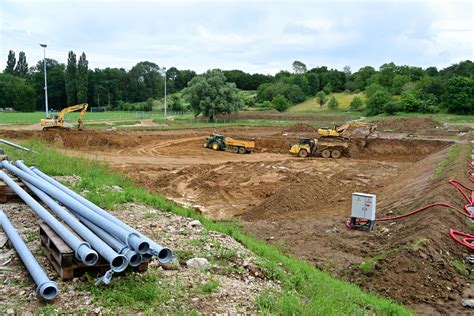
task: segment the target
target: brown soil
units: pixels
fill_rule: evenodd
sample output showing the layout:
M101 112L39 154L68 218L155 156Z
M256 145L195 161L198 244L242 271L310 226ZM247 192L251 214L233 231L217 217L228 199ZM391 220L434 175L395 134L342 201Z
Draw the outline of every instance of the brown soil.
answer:
M349 155L338 160L317 158L300 159L288 155L288 147L302 137L315 137L316 131L312 126L299 124L291 127L236 127L157 132L134 132L50 131L46 132L16 131L0 131L0 137L19 139L34 137L47 141L69 155L78 155L110 163L113 169L125 174L137 183L183 204L193 207L208 217L216 219L240 218L245 228L259 237L286 247L289 253L308 260L317 266L339 277L350 280L369 290L394 299L410 306L420 313L462 313L458 300L474 293L468 285L469 279L458 272L452 265L453 260L462 260L468 253L447 236L450 227L473 233L463 219L443 209L436 209L392 223L378 223L372 233L346 230L342 222L349 216L352 192L376 193L378 197L378 214L398 214L432 202L449 202L462 207L459 194L446 183L447 177L457 177L465 183L466 154L447 167L442 177L433 177L433 171L445 156L450 142L429 140L381 139L355 139L350 146ZM215 132L240 139L253 139L257 142L255 152L248 155L238 155L228 152L216 152L202 147L203 137ZM364 274L359 268L360 263L385 252L372 273ZM401 123L401 132L407 132L413 122Z

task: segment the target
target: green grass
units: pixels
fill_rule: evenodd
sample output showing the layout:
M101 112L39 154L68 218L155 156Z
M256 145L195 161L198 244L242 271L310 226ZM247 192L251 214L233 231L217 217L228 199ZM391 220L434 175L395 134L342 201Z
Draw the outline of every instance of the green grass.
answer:
M316 100L316 97L312 97L307 100L299 104L293 106L287 111L297 113L313 113L326 112L331 110L328 110L327 103L321 108L319 104ZM342 92L340 93L335 93L331 94L328 98L328 102L333 95L339 103L339 109L345 110L349 109L349 105L354 97L357 96L361 97L362 101L364 102L366 101L366 97L364 93L350 94Z
M224 120L222 119L212 123L202 120L197 120L191 117L193 115L182 115L174 118L174 120L166 120L162 118L156 118L152 121L158 124L164 124L161 126L152 128L155 130L168 130L183 129L206 128L224 127L231 126L288 126L297 123L294 121L288 121L284 120L280 121L274 120Z
M448 152L442 160L440 161L433 174L434 177L438 177L444 173L447 166L451 163L457 158L461 151L462 147L460 144L455 144L449 148Z
M451 124L474 124L474 115L461 115L442 113L426 114L428 113L411 113L399 112L394 115L381 114L376 116L374 116L367 118L367 121L384 120L396 119L401 118L430 118L442 124L446 123Z
M451 263L460 273L471 278L474 278L474 275L470 273L472 272L471 271L468 265L466 265L463 261L459 260L453 260Z
M200 292L205 294L209 294L217 292L217 288L218 289L220 285L218 280L212 279L211 280L207 282L200 286L199 291Z
M132 202L144 204L164 211L199 220L206 229L226 234L235 239L256 255L267 276L279 282L283 291L259 293L257 301L257 306L261 314L300 315L328 315L343 314L358 315L367 314L390 315L411 315L410 311L392 301L373 294L364 292L356 285L336 279L328 274L317 269L307 261L285 255L278 249L245 233L234 223L216 222L205 217L135 185L125 178L110 171L108 167L93 161L65 156L41 143L29 143L24 145L33 146L38 154L24 153L14 149L6 148L7 153L11 159L22 159L29 165L35 165L48 174L53 175L81 175L81 181L73 188L80 191L86 189L91 192L86 196L93 202L105 208L112 208L120 203ZM160 273L151 271L155 276L140 275L116 280L109 287L102 289L89 288L93 293L94 300L97 304L109 307L116 312L132 312L136 309L143 309L148 313L178 313L178 311L160 310L162 302L167 300L168 291L172 293L176 302L184 290L179 284L165 286L163 291L157 279ZM122 187L124 191L103 190L114 185ZM222 254L223 258L231 258L233 254ZM176 249L177 255L181 256L180 249ZM149 289L152 295L146 293Z
M45 117L45 113L43 112L19 113L21 112L0 112L0 124L32 124L39 123L41 119ZM137 112L115 111L110 111L108 112L87 112L84 118L84 122L93 121L118 120L132 120L143 117L137 117ZM65 118L66 122L75 123L79 116L79 112L67 113ZM150 112L139 112L144 113L145 117L143 118L152 118L162 116L164 115L162 113Z

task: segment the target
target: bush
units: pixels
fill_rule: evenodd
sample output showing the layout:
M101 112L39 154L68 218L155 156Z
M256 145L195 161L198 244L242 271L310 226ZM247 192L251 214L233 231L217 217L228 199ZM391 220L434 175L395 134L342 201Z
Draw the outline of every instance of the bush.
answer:
M332 96L328 104L328 108L333 109L334 109L338 108L339 104L339 103L334 96Z
M363 105L362 99L358 96L355 96L352 100L350 104L350 107L351 109L356 111L360 109Z
M283 112L287 110L289 106L289 104L287 100L284 96L280 95L277 96L272 99L272 104L275 109L280 112Z
M265 101L261 103L257 103L257 107L262 108L273 108L273 106L271 102L269 101Z
M36 103L36 98L35 91L33 87L24 83L14 87L14 93L13 104L16 111L25 112L34 112Z
M395 113L400 111L401 107L400 102L398 101L389 101L391 102L387 102L384 106L384 112L390 115L394 115Z
M317 102L319 103L320 107L322 107L326 102L327 101L327 97L324 91L319 91L316 95Z
M474 114L474 79L466 77L454 77L449 79L446 85L444 94L442 96L443 104L449 113L462 114Z
M418 99L416 97L413 93L409 92L403 92L400 99L402 109L406 112L416 112L420 110L421 101Z
M375 94L376 92L381 91L385 91L386 93L386 89L382 86L376 83L373 83L366 87L365 92L368 98L369 98Z
M175 112L182 112L186 109L185 108L181 99L177 94L171 96L171 100L170 105L171 110Z
M383 113L385 112L385 105L392 100L389 93L384 90L383 90L375 92L368 100L367 103L367 115L371 116Z
M324 86L323 90L326 94L330 94L333 90L332 84L330 83L328 83Z

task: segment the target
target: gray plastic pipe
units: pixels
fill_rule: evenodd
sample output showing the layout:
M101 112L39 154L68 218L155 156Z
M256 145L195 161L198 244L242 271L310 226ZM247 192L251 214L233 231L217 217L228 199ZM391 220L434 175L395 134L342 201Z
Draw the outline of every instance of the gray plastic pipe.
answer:
M25 181L24 183L30 188L32 192L36 195L59 217L65 222L77 233L85 240L89 242L92 246L110 265L111 269L115 272L122 272L126 267L126 265L117 252L116 252L100 238L80 222L72 215L45 193L29 183ZM31 173L33 172L27 168L24 172Z
M0 210L0 226L2 226L5 233L7 235L13 246L29 272L37 286L36 293L46 300L51 300L55 298L59 291L58 285L53 281L50 280L29 249L2 210Z
M14 181L6 174L2 171L0 171L0 178L40 217L44 221L73 249L78 260L82 261L85 265L92 265L96 263L98 259L98 254L92 249L88 243L81 240L61 223L44 208Z
M172 251L168 247L163 247L149 238L139 232L126 224L114 216L83 197L60 183L42 172L38 168L34 167L29 167L35 174L70 196L96 213L107 219L126 230L137 234L150 244L150 248L151 248L149 252L157 256L158 260L162 263L167 263L174 259L174 255ZM21 168L21 165L26 166L20 161L16 162ZM139 253L143 254L146 252L141 252ZM18 162L22 163L20 166Z
M33 150L20 145L14 143L6 140L4 139L0 139L0 143L2 143L10 146L15 148L30 152Z
M128 245L132 249L140 253L148 252L149 248L149 244L136 233L126 231L126 230L97 214L62 191L40 178L31 175L14 166L9 162L3 160L2 166L22 179L28 182L49 195L60 202L68 208L73 210L80 215L89 219L97 225Z
M132 250L126 245L108 233L85 218L77 214L76 215L81 221L83 223L92 231L99 237L109 245L116 251L121 254L127 257L130 266L135 267L139 266L142 261L142 256L136 252Z

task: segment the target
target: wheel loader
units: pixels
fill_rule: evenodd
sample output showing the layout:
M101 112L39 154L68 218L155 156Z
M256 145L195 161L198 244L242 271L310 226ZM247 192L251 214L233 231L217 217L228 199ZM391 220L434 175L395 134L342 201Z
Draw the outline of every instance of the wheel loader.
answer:
M232 153L241 154L250 153L255 147L255 142L253 141L238 140L230 138L226 138L222 135L218 134L213 134L206 138L203 144L203 147L212 149L216 151L227 150L234 152Z
M346 153L349 146L348 142L340 141L333 141L329 142L316 139L306 138L301 138L299 143L292 146L289 150L290 154L297 155L298 157L305 158L309 156L318 157L338 159L345 153Z

